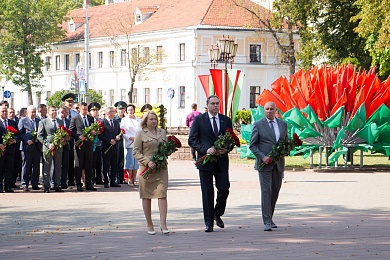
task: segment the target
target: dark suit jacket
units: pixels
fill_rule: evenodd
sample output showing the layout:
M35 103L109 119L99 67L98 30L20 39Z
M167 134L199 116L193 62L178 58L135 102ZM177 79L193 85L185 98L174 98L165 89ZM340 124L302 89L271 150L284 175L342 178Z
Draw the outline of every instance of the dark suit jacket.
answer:
M70 124L70 129L72 133L72 137L73 137L75 141L79 140L79 136L81 136L85 127L84 124L83 118L80 114L76 115L78 116L72 117ZM93 141L84 141L84 143L81 148L82 149L93 149ZM93 124L94 122L94 118L88 115L87 114L87 118L89 126Z
M63 147L64 150L69 150L67 151L71 150L71 148L74 144L74 140L72 136L70 136L70 140L67 142L66 143ZM68 128L69 130L70 128L70 123L71 123L69 119L67 118L59 118L59 120L62 120L64 124L64 127Z
M115 139L118 134L119 136L120 131L120 127L119 122L113 119L113 126L115 127L111 127L110 124L109 120L105 119L103 119L103 123L104 129L103 133L98 136L99 138L102 142L102 151L105 151L111 145L110 143L111 139ZM117 141L115 146L112 148L118 149L118 142L120 141Z
M263 157L268 155L271 152L272 148L276 143L275 139L266 117L264 117L253 124L251 139L249 148L256 157L255 169L258 170L258 167L262 162ZM280 119L276 118L276 122L278 123L280 134L279 140L285 140L287 137L287 123ZM276 165L279 172L284 172L285 161L284 155ZM276 164L273 162L264 166L260 171L271 171Z
M195 117L191 127L188 142L188 144L198 152L198 159L206 154L208 149L214 145L214 143L217 139L214 134L213 130L208 113L204 113ZM232 122L230 118L222 114L218 114L220 125L219 134L225 134L227 128L232 128ZM222 155L218 160L221 171L228 170L229 158L227 153ZM199 170L203 170L207 171L213 169L213 163L208 162L207 164L197 166Z
M38 127L37 138L43 145L43 146L42 150L44 154L49 148L49 145L53 142L54 134L56 130L53 126L52 120L50 118L46 118L42 120L41 120ZM59 125L63 125L63 121L61 119L57 118L56 119L58 127ZM61 151L63 150L62 146L59 150Z
M19 120L18 129L19 127L19 136L21 141L20 143L20 147L19 149L23 151L34 151L35 147L37 144L40 151L42 148L42 144L39 142L35 142L35 143L31 145L27 145L27 141L30 140L34 141L32 135L33 131L38 129L38 126L40 121L38 118L34 118L34 124L32 121L29 117L24 117Z
M15 143L11 145L7 145L6 149L5 150L5 154L15 154L16 149L18 149L17 144L18 143ZM7 120L8 125L13 127L14 129L18 130L18 126L16 122L14 120L8 119ZM6 129L1 123L0 128L2 128L0 131L1 132L0 143L2 144L3 141L2 136L6 131ZM19 140L19 133L15 135L14 139L17 141Z

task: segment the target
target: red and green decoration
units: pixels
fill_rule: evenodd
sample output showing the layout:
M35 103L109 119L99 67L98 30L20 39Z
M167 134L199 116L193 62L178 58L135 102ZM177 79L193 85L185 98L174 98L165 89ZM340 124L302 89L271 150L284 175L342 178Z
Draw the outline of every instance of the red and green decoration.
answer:
M294 154L303 154L306 158L312 150L316 151L320 147L328 147L331 152L330 163L334 164L340 156L347 153L348 149L370 151L374 153L381 153L390 157L390 79L381 82L373 68L369 71L357 71L353 65L342 65L335 67L315 67L306 71L300 70L291 76L291 82L284 75L271 84L271 90L265 89L256 101L260 106L255 109L251 109L253 120L257 120L264 116L263 107L267 101L275 102L281 117L288 123L290 136L295 133L305 142L303 146L292 152ZM251 130L251 124L242 128L241 136L249 143ZM240 151L242 157L253 157L246 147L241 147Z

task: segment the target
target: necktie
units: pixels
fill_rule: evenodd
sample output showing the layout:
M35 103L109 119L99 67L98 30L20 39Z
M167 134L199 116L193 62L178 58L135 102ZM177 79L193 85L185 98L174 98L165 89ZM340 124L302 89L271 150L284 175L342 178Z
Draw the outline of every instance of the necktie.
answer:
M8 126L7 121L8 120L4 120L4 124L6 128Z
M56 120L52 120L55 132L57 129Z
M213 119L213 129L215 137L218 137L218 128L216 120L216 117L212 117Z
M272 121L269 121L270 127L274 135L276 141L276 135L274 125L274 121L270 120Z
M110 120L110 125L113 129L113 122L114 121Z
M84 123L85 127L88 127L88 123L86 117L84 115Z
M71 115L71 111L69 111L69 120L71 120L72 116Z

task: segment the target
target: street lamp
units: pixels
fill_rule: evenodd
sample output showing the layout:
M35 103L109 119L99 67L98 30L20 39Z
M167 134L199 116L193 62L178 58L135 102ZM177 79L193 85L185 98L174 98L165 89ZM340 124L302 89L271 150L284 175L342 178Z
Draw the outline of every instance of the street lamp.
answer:
M211 67L215 68L217 64L218 66L218 61L222 60L225 64L224 72L224 76L222 80L222 100L221 104L222 108L221 110L223 111L225 115L231 116L232 111L228 107L229 90L228 77L228 64L230 64L230 69L232 69L232 65L236 56L237 50L239 45L233 41L235 40L229 38L229 36L225 37L223 34L223 37L218 40L216 45L212 45L208 52L209 59L211 63Z

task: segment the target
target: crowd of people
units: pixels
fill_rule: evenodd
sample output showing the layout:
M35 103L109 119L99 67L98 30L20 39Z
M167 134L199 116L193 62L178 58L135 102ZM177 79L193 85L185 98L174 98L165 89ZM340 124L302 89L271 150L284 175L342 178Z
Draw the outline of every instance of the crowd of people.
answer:
M58 108L41 104L37 107L31 105L25 108L21 108L18 113L5 101L0 102L0 192L12 192L16 189L21 189L26 192L33 190L42 190L46 193L55 192L61 192L71 186L75 186L77 191L89 190L96 191L95 185L104 185L104 188L119 187L126 182L131 186L137 185L136 178L136 173L139 166L132 154L133 144L136 132L140 130L141 120L134 115L135 107L132 103L128 105L123 101L116 102L113 107L109 106L102 108L99 103L93 102L89 104L75 102L75 95L71 93L62 97L63 105ZM100 121L102 131L98 133L92 129L93 140L87 138L85 129ZM65 128L69 135L55 141L58 128ZM21 181L21 186L16 185L17 181Z
M139 177L139 192L146 221L147 233L151 235L155 234L151 211L151 199L157 199L160 216L160 229L163 234L170 234L167 224L167 212L168 168L158 168L153 156L159 150L159 144L168 140L166 131L158 127L158 115L150 108L140 120L134 114L135 106L121 101L104 108L95 102L89 104L83 103L75 104L75 94L67 94L62 99L64 105L60 107L41 105L37 108L33 105L20 109L19 115L4 101L0 103L0 192L14 192L14 188L22 188L26 192L30 191L30 185L33 190L41 190L40 183L41 171L43 176L42 183L44 193L61 192L71 186L76 186L78 191L96 191L95 185L104 185L104 188L119 187L125 182L124 173L127 177L128 185L132 186L137 185L136 178L138 168L141 173L147 169L153 172L147 178ZM192 112L187 116L186 125L191 128L188 141L194 161L207 156L218 155L218 159L205 163L196 163L199 173L202 197L205 232L214 232L214 222L221 228L226 227L221 217L224 215L230 188L228 150L214 146L219 137L232 130L232 120L219 112L220 100L218 96L208 96L204 113L197 112L197 104L192 104ZM275 103L267 102L264 107L265 117L254 123L249 148L256 157L255 169L258 173L261 191L261 201L264 232L277 228L273 218L276 203L282 183L284 171L284 156L278 161L273 161L269 154L273 147L281 140L287 140L287 123L275 117L276 109ZM64 135L58 138L58 129L64 129ZM214 200L214 184L218 191ZM19 178L21 182L21 187L15 185Z

